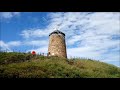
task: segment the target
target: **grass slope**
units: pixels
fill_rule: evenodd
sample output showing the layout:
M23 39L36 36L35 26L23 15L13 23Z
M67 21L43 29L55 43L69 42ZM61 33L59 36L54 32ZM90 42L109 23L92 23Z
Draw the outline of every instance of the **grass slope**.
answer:
M53 57L45 57L41 56L33 57L29 54L19 53L0 53L0 78L120 78L120 68L117 67L112 65L97 61L93 60L89 60L75 59L69 59L67 60L63 58Z

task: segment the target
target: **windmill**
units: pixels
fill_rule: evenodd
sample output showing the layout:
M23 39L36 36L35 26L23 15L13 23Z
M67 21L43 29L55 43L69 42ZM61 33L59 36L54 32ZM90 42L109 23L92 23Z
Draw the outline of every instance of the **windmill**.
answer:
M48 56L55 56L67 58L66 48L65 39L65 34L57 29L61 26L62 22L60 22L60 23L56 25L55 30L56 31L51 32L49 35L49 41L48 52Z

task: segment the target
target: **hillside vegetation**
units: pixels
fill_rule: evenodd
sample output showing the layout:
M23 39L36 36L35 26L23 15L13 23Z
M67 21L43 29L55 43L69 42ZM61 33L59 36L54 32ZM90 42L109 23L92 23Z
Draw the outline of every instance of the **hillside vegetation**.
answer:
M74 59L67 59L55 57L36 56L34 56L30 55L32 54L18 53L6 53L0 52L0 78L120 78L120 68L116 67L117 66L112 65L97 61L93 60L79 59L78 58Z

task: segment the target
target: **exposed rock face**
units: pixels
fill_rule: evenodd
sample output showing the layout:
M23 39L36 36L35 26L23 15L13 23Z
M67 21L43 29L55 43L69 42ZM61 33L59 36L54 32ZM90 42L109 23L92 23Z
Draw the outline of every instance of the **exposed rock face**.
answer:
M50 33L49 37L49 41L48 54L50 56L55 56L67 58L66 46L65 39L65 34L57 30L53 31L55 32Z

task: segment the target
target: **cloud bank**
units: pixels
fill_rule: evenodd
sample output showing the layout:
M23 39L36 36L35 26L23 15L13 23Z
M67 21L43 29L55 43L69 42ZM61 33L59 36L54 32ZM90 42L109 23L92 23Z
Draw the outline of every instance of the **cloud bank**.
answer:
M5 19L9 19L15 16L21 15L20 14L20 12L0 12L0 17Z

